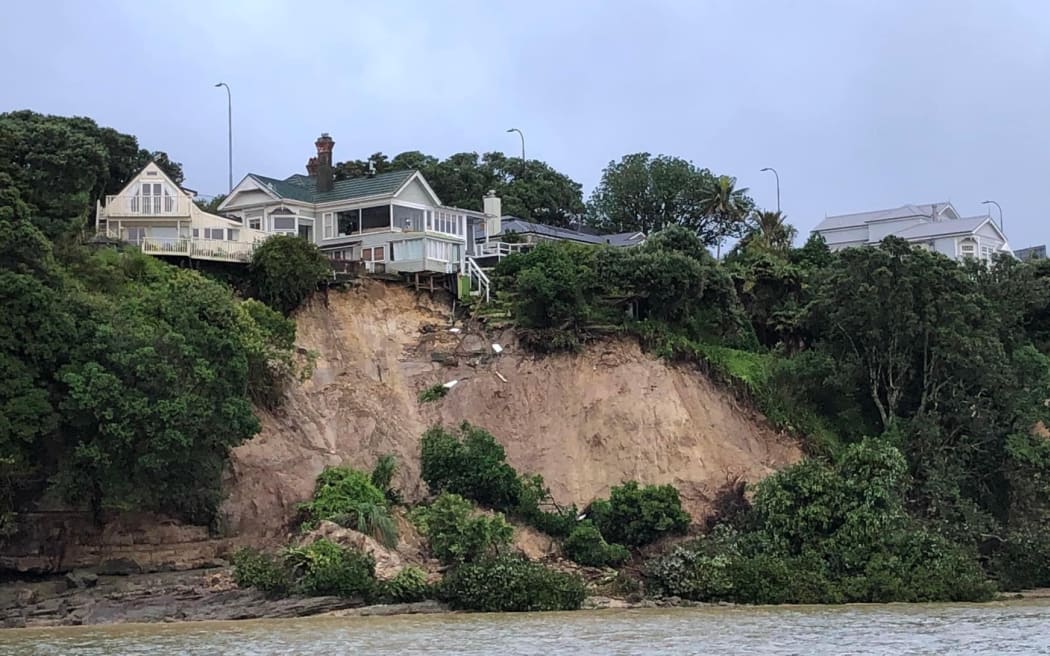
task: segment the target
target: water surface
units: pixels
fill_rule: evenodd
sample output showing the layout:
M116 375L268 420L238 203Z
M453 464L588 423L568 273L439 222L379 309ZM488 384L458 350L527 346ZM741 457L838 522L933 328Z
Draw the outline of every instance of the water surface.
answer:
M1050 603L1045 601L966 605L893 605L833 607L720 607L693 609L606 611L503 615L492 614L297 619L233 622L0 630L0 653L36 656L103 656L161 654L173 656L326 654L337 655L397 656L414 654L523 656L528 655L700 655L743 654L754 655L1025 654L1050 654Z

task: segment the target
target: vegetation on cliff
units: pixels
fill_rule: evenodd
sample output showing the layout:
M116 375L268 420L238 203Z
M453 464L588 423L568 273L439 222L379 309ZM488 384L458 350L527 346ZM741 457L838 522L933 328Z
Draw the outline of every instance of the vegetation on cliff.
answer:
M643 247L626 250L551 244L503 260L495 277L528 344L541 351L571 348L609 328L635 334L655 352L667 358L698 363L764 411L773 423L802 437L814 460L769 482L766 491L794 476L813 482L805 467L834 472L861 447L901 466L892 476L894 507L874 508L872 521L893 524L864 558L902 558L899 566L929 578L906 592L870 573L875 590L828 592L856 573L837 561L861 558L844 539L823 541L815 531L808 540L821 540L821 548L750 557L760 552L746 530L741 543L706 542L698 553L707 558L818 573L822 592L788 598L856 599L983 598L985 588L975 583L972 565L981 562L984 574L1006 589L1048 585L1050 494L1041 482L1050 476L1050 445L1039 428L1047 423L1050 376L1048 331L1050 263L1022 263L1006 256L991 263L960 263L892 238L875 247L829 252L818 237L793 250L769 221L759 225L721 264L711 260L695 238L676 229L652 235ZM820 500L796 495L797 514L821 514ZM965 583L957 593L938 586L953 576ZM837 486L830 491L838 505L848 504L847 491ZM624 300L634 301L634 317L622 311ZM898 567L881 560L870 566ZM721 598L749 598L725 592ZM938 560L918 554L942 553Z
M211 522L220 498L220 479L229 449L259 431L251 402L274 405L286 382L299 374L301 367L293 349L295 325L262 303L238 300L227 285L130 250L86 246L82 239L97 197L115 193L152 158L179 182L182 172L167 156L142 150L133 137L100 127L88 119L44 116L30 112L0 114L0 370L5 380L0 396L0 526L10 528L11 513L50 493L99 514L105 509L162 511L197 522Z

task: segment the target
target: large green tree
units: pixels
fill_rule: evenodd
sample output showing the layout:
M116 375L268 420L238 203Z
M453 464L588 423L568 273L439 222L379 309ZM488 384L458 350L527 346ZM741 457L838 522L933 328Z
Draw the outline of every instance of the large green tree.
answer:
M735 189L735 179L725 176L718 176L683 159L666 155L654 156L644 152L624 156L619 162L610 162L589 201L587 219L592 226L607 232L639 231L649 233L671 225L683 226L695 232L705 245L717 244L724 236L739 234L744 219L754 206L745 189Z
M6 174L22 195L22 199L29 208L32 222L51 240L86 226L96 200L118 192L130 178L150 161L156 161L179 184L182 180L181 165L170 160L166 153L141 149L135 138L98 125L90 119L81 117L72 118L44 115L26 110L0 114L0 174Z

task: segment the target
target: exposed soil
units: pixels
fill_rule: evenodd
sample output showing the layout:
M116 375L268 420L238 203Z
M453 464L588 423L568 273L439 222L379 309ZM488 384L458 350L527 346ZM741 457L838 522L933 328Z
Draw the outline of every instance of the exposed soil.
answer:
M330 294L328 308L316 302L297 316L299 346L319 354L313 378L295 389L281 412L263 414L263 433L233 452L224 516L228 529L241 536L272 536L283 532L298 503L311 495L314 477L327 465L347 464L368 469L382 453L396 454L401 468L395 481L410 501L426 495L419 477L419 438L427 427L438 422L451 426L465 420L490 430L507 449L509 462L521 472L542 473L558 503L584 505L626 480L676 484L694 518L705 515L716 490L730 479L754 481L802 457L797 444L771 429L759 414L744 408L695 369L668 364L645 353L631 340L607 341L587 347L581 354L537 357L519 351L509 330L497 335L449 331L451 313L444 304L399 286L370 282L354 290ZM459 380L443 400L420 404L417 394L431 384ZM497 356L491 346L494 341L504 348Z

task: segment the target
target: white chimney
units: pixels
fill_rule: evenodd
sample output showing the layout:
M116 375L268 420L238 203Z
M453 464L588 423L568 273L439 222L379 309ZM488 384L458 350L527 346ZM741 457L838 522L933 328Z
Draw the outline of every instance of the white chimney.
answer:
M501 218L502 214L501 199L496 195L494 190L490 190L483 199L483 211L486 216L485 228L486 240L489 236L499 234L501 230Z

